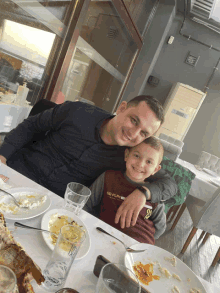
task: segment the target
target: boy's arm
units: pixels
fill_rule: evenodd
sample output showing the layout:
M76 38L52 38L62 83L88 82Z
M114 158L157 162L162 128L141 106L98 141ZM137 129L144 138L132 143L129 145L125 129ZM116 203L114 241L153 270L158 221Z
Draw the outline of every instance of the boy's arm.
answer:
M104 172L96 179L90 187L91 193L91 195L85 205L83 209L84 210L97 217L99 216L98 213L98 207L102 199L102 198L104 191L104 186L105 172Z
M166 215L164 211L165 207L164 204L158 204L158 206L154 209L150 218L153 222L155 227L155 233L154 238L157 239L165 232L166 228Z

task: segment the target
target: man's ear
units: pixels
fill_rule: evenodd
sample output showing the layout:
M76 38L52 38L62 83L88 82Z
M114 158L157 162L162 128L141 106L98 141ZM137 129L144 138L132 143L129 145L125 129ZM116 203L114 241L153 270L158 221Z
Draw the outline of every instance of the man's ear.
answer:
M127 102L126 101L122 101L122 103L121 103L116 111L116 114L119 114L123 112L127 109Z
M127 148L125 149L124 158L124 159L126 163L129 153L129 149Z
M161 169L161 165L158 165L155 169L155 170L152 175L154 175L156 173Z

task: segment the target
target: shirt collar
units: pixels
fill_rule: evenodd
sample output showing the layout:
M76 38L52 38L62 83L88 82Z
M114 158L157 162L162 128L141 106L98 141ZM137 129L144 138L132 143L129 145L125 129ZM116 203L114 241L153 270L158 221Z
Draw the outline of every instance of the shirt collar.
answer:
M104 120L111 119L115 117L115 115L109 114L110 115L106 117L101 119L97 124L95 128L95 137L99 143L101 143L105 144L102 140L100 134L100 130L102 123L103 125Z

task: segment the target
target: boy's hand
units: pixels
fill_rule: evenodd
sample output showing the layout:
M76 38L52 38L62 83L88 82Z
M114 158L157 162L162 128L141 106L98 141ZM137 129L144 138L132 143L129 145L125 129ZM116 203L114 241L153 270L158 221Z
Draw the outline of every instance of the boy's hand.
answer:
M115 223L118 224L120 219L120 224L121 228L133 226L136 224L137 218L139 214L139 213L146 203L146 197L142 192L137 189L136 189L127 197L125 199L120 206L117 211L115 218Z

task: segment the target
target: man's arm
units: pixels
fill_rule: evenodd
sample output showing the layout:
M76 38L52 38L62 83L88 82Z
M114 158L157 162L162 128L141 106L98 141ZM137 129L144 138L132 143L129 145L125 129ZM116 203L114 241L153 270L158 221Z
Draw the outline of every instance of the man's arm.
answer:
M0 160L3 164L7 165L6 162L7 161L6 158L0 155Z
M150 181L143 186L146 190L146 194L137 189L133 192L123 201L116 214L115 221L116 225L120 221L121 228L133 226L136 224L137 218L141 210L144 206L147 200L151 200L152 203L160 202L161 201L166 200L173 196L177 193L177 186L175 182L165 171L161 169L154 175L147 179Z
M97 217L99 216L98 209L103 196L104 190L104 186L105 172L104 172L96 179L90 187L91 193L91 195L85 205L83 209L84 210Z
M154 209L150 218L153 222L155 227L155 233L154 238L157 239L165 232L166 228L166 216L164 211L165 207L164 204L158 204L156 208Z
M70 107L68 102L58 105L52 109L46 110L41 113L34 116L30 116L21 123L14 129L9 132L5 138L3 143L0 148L0 154L2 159L7 159L14 153L20 149L26 144L31 141L36 133L44 133L50 130L56 130L60 128L62 124L64 124L68 120L70 108L73 108L73 102Z

